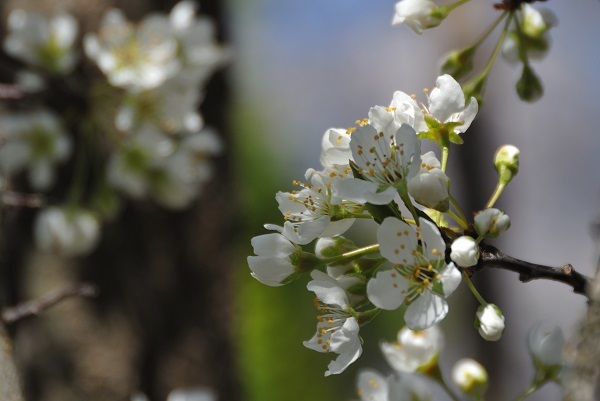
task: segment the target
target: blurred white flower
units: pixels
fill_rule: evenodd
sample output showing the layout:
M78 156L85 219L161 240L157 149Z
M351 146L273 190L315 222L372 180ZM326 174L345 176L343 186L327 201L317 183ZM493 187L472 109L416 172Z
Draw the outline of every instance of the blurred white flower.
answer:
M169 16L170 25L178 42L182 68L177 78L187 84L201 84L218 68L227 62L230 58L229 51L216 44L215 40L216 34L213 22L208 18L196 15L195 3L191 1L182 1L174 6Z
M157 169L161 171L163 179L160 186L153 187L152 196L164 206L174 209L180 209L186 207L201 194L204 184L213 176L212 157L219 154L222 150L222 142L215 133L209 130L204 130L197 133L188 135L180 140L174 153L162 159Z
M223 146L220 140L212 131L206 130L177 139L164 134L152 125L145 125L140 129L135 131L112 156L108 164L107 178L111 186L136 199L152 198L164 206L175 209L180 209L186 207L200 194L203 184L212 177L212 166L209 157L219 154Z
M115 125L119 130L128 131L145 124L153 124L166 133L173 134L184 132L189 133L196 133L202 128L203 122L197 110L202 97L199 89L195 86L185 85L176 80L169 80L158 87L140 92L130 92L126 94L124 99L116 114Z
M412 330L405 326L398 333L397 338L397 342L393 343L383 342L380 345L383 355L390 366L395 370L402 373L425 372L437 363L438 357L444 346L444 340L442 332L437 326L433 326L425 330Z
M67 73L72 70L78 57L72 48L77 37L78 29L76 20L70 15L65 13L57 13L49 19L38 12L27 12L21 9L15 9L10 14L8 20L8 33L3 44L4 50L9 54L26 62L55 73Z
M488 375L484 367L476 361L472 359L461 359L452 367L452 380L457 387L465 394L476 399L481 399L488 386Z
M428 386L423 379L416 375L408 374L403 374L398 377L392 376L385 378L373 370L363 370L358 374L357 385L357 393L362 401L431 401L432 397Z
M217 401L217 397L214 391L210 389L204 388L177 388L170 392L168 396L167 401ZM149 401L147 396L140 392L138 392L131 396L131 401Z
M487 305L479 307L477 312L475 325L483 339L489 341L498 341L501 337L505 328L505 319L499 307L493 304L487 304Z
M124 142L122 146L112 154L107 166L107 179L110 185L134 198L139 199L149 196L153 187L160 187L165 175L160 166L161 160L175 153L175 142L151 125L145 125Z
M524 2L521 6L521 33L514 30L508 34L502 46L502 54L510 63L517 63L521 62L519 51L519 47L522 42L527 58L531 60L535 59L538 60L544 58L550 48L551 39L548 32L550 28L555 26L559 23L557 18L549 9L538 9Z
M83 209L59 207L52 206L42 210L38 213L34 225L34 237L36 245L42 251L54 252L61 255L69 257L81 256L90 252L94 249L98 242L100 233L100 224L97 218L91 213Z
M217 397L214 391L210 389L204 388L177 388L169 393L167 401L217 401Z
M537 370L542 372L552 379L557 378L562 368L563 362L562 356L565 340L562 330L558 327L548 329L541 326L536 326L530 332L528 338L528 348Z
M84 46L87 56L94 60L113 86L139 91L157 87L176 74L180 69L180 63L177 57L178 45L168 19L164 16L153 14L146 17L137 25L130 24L119 9L110 9L104 16L101 22L99 34L87 34L84 38Z
M70 154L72 145L70 137L65 132L58 120L54 115L46 111L6 115L0 119L6 141L0 148L0 168L10 175L27 169L29 181L34 189L41 191L49 189L53 183L55 174L53 165L60 161L64 161Z

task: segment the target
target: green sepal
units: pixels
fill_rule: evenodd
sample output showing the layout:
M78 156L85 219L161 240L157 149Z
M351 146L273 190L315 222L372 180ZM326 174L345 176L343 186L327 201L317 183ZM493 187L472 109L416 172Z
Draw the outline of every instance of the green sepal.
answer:
M353 285L346 288L346 292L352 295L356 295L365 296L366 292L366 282L362 282Z
M449 134L449 141L455 144L459 144L460 145L464 143L464 141L461 136L457 133L453 131L450 131Z
M425 131L417 134L417 137L420 139L424 139L431 140L437 143L438 135L438 134L437 130L430 129L429 131Z
M430 129L431 130L436 130L440 129L442 125L433 115L429 114L425 114L424 117L426 124Z

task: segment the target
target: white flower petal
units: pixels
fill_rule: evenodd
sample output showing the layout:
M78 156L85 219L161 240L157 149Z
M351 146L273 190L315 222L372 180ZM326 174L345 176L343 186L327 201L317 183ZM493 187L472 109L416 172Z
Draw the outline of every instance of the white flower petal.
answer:
M271 286L281 286L283 281L296 271L290 261L283 258L277 257L249 256L248 255L247 262L252 271L251 275L263 284Z
M397 192L392 186L379 193L379 185L373 182L354 178L348 178L340 181L336 187L334 195L341 198L355 201L359 203L369 203L379 205L384 205L389 203L396 197Z
M428 220L421 217L419 219L421 230L421 234L423 241L423 246L424 254L429 261L439 260L443 260L445 256L446 245L437 226Z
M439 76L436 81L436 87L431 91L430 98L429 112L438 120L443 123L447 121L453 114L463 111L465 105L464 94L460 86L452 76L446 74L445 75Z
M448 305L445 299L428 291L426 291L409 305L404 316L406 324L408 327L414 330L421 330L426 329L443 320L448 312Z
M250 240L255 254L260 256L277 257L287 257L297 250L294 245L280 234L271 233L254 237Z
M339 308L343 308L349 305L347 294L339 285L337 281L321 271L314 270L310 273L313 280L307 284L307 289L314 292L317 297L322 303L332 305L338 306Z
M357 391L362 401L389 401L388 396L388 385L387 380L375 371L369 369L360 371L357 380Z
M377 236L380 247L380 252L383 257L394 264L407 265L412 265L415 261L413 252L416 248L418 243L417 236L412 227L406 223L394 217L387 217L382 223L378 229Z
M377 307L386 310L395 310L404 302L405 296L404 292L408 287L408 281L403 277L394 269L393 270L379 271L367 284L367 295L370 302Z
M444 297L447 297L451 295L461 283L462 277L461 273L451 261L440 273L440 280L443 289Z

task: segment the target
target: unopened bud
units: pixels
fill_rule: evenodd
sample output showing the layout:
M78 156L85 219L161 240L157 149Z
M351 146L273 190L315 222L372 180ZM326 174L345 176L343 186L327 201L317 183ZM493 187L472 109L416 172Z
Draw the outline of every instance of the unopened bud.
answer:
M327 237L318 239L315 245L315 253L317 257L322 258L330 258L342 255L342 254L352 250L357 249L353 242L341 236L336 237Z
M543 93L543 87L539 79L533 70L528 64L524 64L522 74L516 85L516 89L520 99L525 100L523 101L533 102L537 100L542 97Z
M472 359L460 359L454 366L452 370L452 379L456 386L466 395L476 399L480 399L486 391L488 386L488 376L484 367L476 361Z
M487 305L479 307L476 316L475 326L483 338L488 341L498 341L502 336L505 326L505 319L499 307L493 304L487 304Z
M441 73L451 75L454 79L458 80L469 74L473 68L473 58L476 48L474 47L469 47L464 49L451 51L446 57L441 66Z
M455 240L454 240L451 246L451 252L450 256L452 260L459 266L464 268L474 266L478 263L479 255L479 248L477 243L472 237L466 236L462 236Z
M500 210L495 208L489 208L477 213L474 218L475 228L479 236L484 236L488 238L496 238L504 232L510 227L510 217Z
M519 149L512 145L502 145L496 152L494 158L494 163L499 175L499 181L505 185L509 183L515 175L516 176L519 170Z

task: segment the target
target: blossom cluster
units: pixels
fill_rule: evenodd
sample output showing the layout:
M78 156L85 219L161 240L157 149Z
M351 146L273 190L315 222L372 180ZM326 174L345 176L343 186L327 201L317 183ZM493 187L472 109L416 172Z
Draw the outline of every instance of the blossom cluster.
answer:
M285 223L281 226L269 224L264 227L273 232L252 239L255 256L249 256L248 261L253 277L266 285L281 286L309 273L312 279L306 287L316 295L315 304L319 313L316 333L304 346L320 352L333 352L340 355L329 366L326 375L340 373L362 353L359 328L373 319L382 310L398 311L399 317L411 330L426 330L442 321L450 310L447 299L465 279L469 281L470 267L477 265L480 255L478 244L485 238L495 238L509 227L510 222L505 213L492 207L502 189L498 189L492 201L469 222L451 194L451 181L445 172L451 143L462 144L461 134L467 130L477 114L478 104L474 98L466 99L460 86L449 74L438 77L435 88L427 93L426 103L417 103L416 96L396 91L389 106L372 106L366 118L357 120L355 126L347 129L333 128L326 131L322 139L321 168L306 170L305 182L294 181L299 190L277 193L276 198ZM376 244L360 248L343 236L358 219L371 220L377 225ZM499 340L504 328L504 318L495 313L477 313L477 323L483 337L489 340ZM502 188L510 181L518 163L518 153L507 154L504 147L495 160ZM432 151L421 153L421 143L429 139L441 147L442 160ZM498 308L484 301L477 292L483 309ZM304 250L315 240L315 253Z
M214 24L209 18L199 15L193 1L181 1L167 14L150 14L137 23L129 22L119 9L108 10L100 21L99 32L80 35L77 20L64 11L48 17L38 12L15 9L10 13L3 48L6 54L23 62L23 68L17 75L16 83L28 107L7 107L0 116L0 123L3 127L0 150L0 170L12 191L21 173L26 173L27 190L46 193L56 191L57 181L69 182L66 196L52 196L56 201L39 211L35 224L34 237L39 248L69 256L82 255L92 250L98 241L102 220L115 214L123 197L139 200L151 199L162 206L173 209L185 208L199 195L212 174L211 158L221 152L223 145L218 133L205 125L199 110L208 80L230 58L227 50L216 43ZM44 101L43 93L54 91L57 84L78 102L82 98L81 115L72 111L73 105ZM74 165L72 174L59 173L59 164Z
M397 339L394 343L382 342L380 348L387 362L391 366L393 373L386 377L372 369L364 369L359 372L356 384L356 390L361 401L386 401L399 400L430 401L434 399L428 381L437 382L453 400L460 399L449 387L438 363L444 348L444 336L437 325L426 330L414 331L405 327L398 332ZM562 352L564 337L559 327L548 330L537 327L530 331L528 346L529 353L536 371L534 382L538 385L550 380L559 381L563 369ZM468 357L457 361L451 369L451 380L457 390L470 399L481 401L488 387L488 375L486 369L478 362Z

